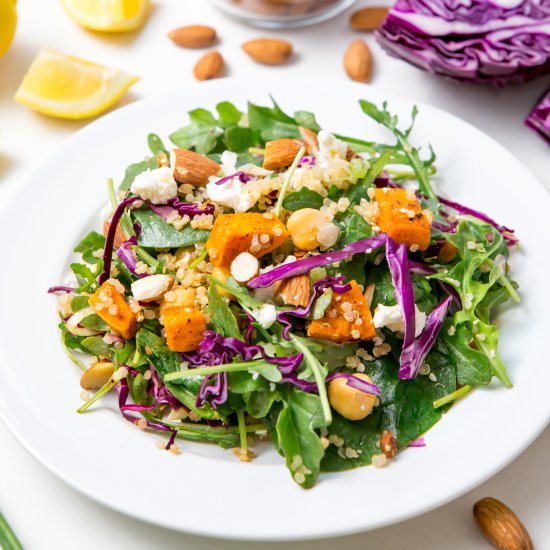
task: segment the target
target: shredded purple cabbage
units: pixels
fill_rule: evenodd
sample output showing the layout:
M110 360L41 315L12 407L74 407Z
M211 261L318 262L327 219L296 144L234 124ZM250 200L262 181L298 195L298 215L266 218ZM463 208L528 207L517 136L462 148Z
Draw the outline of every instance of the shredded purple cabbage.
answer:
M418 437L418 438L412 441L408 444L408 447L422 447L426 446L426 445L424 437Z
M238 356L244 361L250 361L259 356L278 367L283 374L295 372L303 359L302 353L296 355L279 357L273 357L266 354L262 346L249 344L236 338L226 337L213 331L206 331L197 351L180 353L182 360L188 362L195 367L206 365L217 365L228 364ZM227 373L219 373L205 376L198 393L196 403L197 408L202 406L208 397L212 395L211 405L215 408L225 402L227 398ZM215 384L210 384L213 379Z
M102 284L110 278L110 274L112 261L112 254L116 230L124 211L128 206L137 201L142 199L138 196L133 196L123 200L117 207L114 212L111 220L105 241L104 254L103 253L104 270L99 277L99 284Z
M129 388L126 379L122 379L116 386L118 396L119 408L123 417L128 421L135 425L143 418L131 414L127 411L133 411L140 410L140 411L151 410L146 408L137 409L131 407L145 407L147 406L128 405L127 401L129 394ZM157 431L168 432L172 433L165 449L168 450L174 442L178 431L160 423L145 419L147 427Z
M438 305L428 316L425 327L421 334L409 345L403 344L403 349L400 360L399 379L411 379L416 377L427 355L431 349L437 337L442 326L453 298L452 296L448 296L445 300Z
M550 144L550 89L545 92L545 93L537 102L537 103L525 121L526 125L540 134L545 139L548 144Z
M310 156L306 156L302 157L298 164L299 167L301 167L306 164L311 166L315 166L316 163L315 158L316 157Z
M137 235L135 235L122 243L120 247L116 251L117 254L129 271L133 274L139 277L143 277L145 274L138 274L136 270L137 264L137 259L132 249L132 246L137 245Z
M337 294L341 294L350 290L352 286L348 283L344 283L344 276L335 277L328 276L313 283L313 290L312 295L307 305L281 311L277 313L277 320L283 325L283 329L282 333L285 339L289 339L288 333L292 326L289 317L291 316L305 318L309 316L316 300L323 292L324 290L329 288Z
M191 218L203 214L213 214L215 210L215 206L211 203L201 206L197 203L187 203L179 200L179 199L175 197L168 200L166 205L159 206L149 202L147 204L150 209L166 221L176 211L182 217L186 215Z
M47 293L59 293L57 292L66 293L71 293L75 291L77 289L67 286L57 285L59 286L54 286L50 287L47 291Z
M243 171L239 171L235 173L224 177L215 182L216 185L220 185L226 183L226 182L231 180L236 177L238 177L239 181L244 184L253 179L254 179L254 176L247 174Z
M376 33L376 39L387 52L431 73L458 80L499 86L512 82L523 82L550 72L550 16L547 3L539 0L525 0L518 2L507 3L482 0L466 0L459 2L452 0L398 0Z
M347 385L353 388L368 394L376 396L380 395L380 390L378 386L351 374L342 372L331 372L326 378L326 382L329 382L337 378L345 378Z

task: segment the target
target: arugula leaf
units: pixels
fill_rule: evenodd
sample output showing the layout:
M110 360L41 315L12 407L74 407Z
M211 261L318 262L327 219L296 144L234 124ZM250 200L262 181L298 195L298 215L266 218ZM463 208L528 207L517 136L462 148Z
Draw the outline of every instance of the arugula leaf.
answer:
M92 336L86 338L82 340L81 344L83 349L89 353L97 357L101 356L105 357L112 358L113 355L111 346L107 345L103 340L102 336Z
M248 107L248 113L249 125L251 129L259 131L263 142L281 138L301 138L300 133L296 121L281 111L275 102L273 108L258 106L249 102Z
M291 387L281 391L284 405L276 423L277 440L286 459L286 463L295 481L304 488L309 488L314 485L319 475L321 461L324 455L323 446L315 430L327 425L324 417L320 399L317 395L303 392Z
M218 145L219 141L219 137L223 134L223 130L217 126L216 120L212 117L213 123L208 116L203 113L194 113L195 120L200 122L193 122L170 134L169 139L178 147L186 149L194 149L197 153L206 154L212 152ZM203 110L195 110L203 112ZM209 123L204 122L209 121Z
M199 125L210 126L217 126L217 121L210 111L203 108L197 108L188 112L191 122Z
M91 330L105 331L109 330L109 325L102 320L98 315L94 314L90 314L81 320L79 324L86 328L93 329Z
M314 114L310 112L306 111L296 111L294 114L294 119L297 124L317 133L322 129L317 122Z
M76 276L78 282L80 286L76 290L78 293L91 291L93 287L97 285L96 280L96 274L93 273L89 267L83 264L77 263L70 264L70 268Z
M224 135L224 144L227 149L234 152L247 152L248 148L257 144L259 140L258 134L249 128L245 128L236 126L233 126L226 129Z
M323 205L324 198L320 194L305 187L303 187L295 192L288 194L283 201L283 206L286 210L293 211L305 208L309 208L320 209Z
M188 224L184 226L181 230L176 229L173 225L169 224L154 212L148 209L140 209L132 212L141 226L141 232L138 238L138 245L151 248L176 248L190 246L200 242L205 242L208 238L210 231L194 229Z
M133 183L136 176L148 169L155 169L159 167L158 161L153 156L152 158L136 163L129 165L126 169L124 177L118 188L122 191L128 191Z
M207 312L210 313L210 324L215 331L226 337L231 337L240 339L241 335L237 323L236 318L227 304L223 299L218 290L215 279L213 280L208 292L208 305Z
M152 153L155 157L162 153L168 157L169 155L160 137L154 133L150 133L147 138L149 147Z

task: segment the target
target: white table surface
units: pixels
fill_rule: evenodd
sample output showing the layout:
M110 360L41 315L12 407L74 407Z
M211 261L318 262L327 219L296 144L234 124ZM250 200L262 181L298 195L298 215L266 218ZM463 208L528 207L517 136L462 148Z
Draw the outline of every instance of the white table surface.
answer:
M48 47L103 63L113 65L142 76L142 80L117 105L193 84L191 69L201 52L176 48L165 37L167 31L184 24L201 23L213 25L221 37L218 47L227 61L227 76L258 76L278 74L292 86L292 75L307 75L346 79L342 66L342 56L346 46L356 36L347 28L348 13L326 23L309 28L283 32L261 31L226 19L206 0L156 0L153 12L144 29L134 34L111 36L91 33L80 28L64 13L57 0L21 0L18 5L20 18L15 41L11 49L0 61L0 204L4 204L29 171L86 123L51 119L36 114L13 102L12 97L26 69L40 48ZM480 549L489 547L472 522L471 509L475 501L484 496L494 496L504 501L523 518L538 549L550 548L550 478L547 474L550 448L550 428L511 465L480 487L438 510L391 527L335 540L282 544L225 542L177 533L133 520L94 503L64 484L26 453L9 432L0 424L0 507L27 549L117 549L130 546L135 550L154 548L217 549L288 548L321 550L338 547L342 550L355 548L416 549ZM544 141L523 126L522 121L537 98L550 83L547 77L520 87L497 90L451 83L428 75L389 57L367 36L375 61L373 84L441 107L478 126L517 155L546 186L550 189L550 150ZM279 35L291 40L297 53L294 60L286 66L272 68L254 64L239 48L244 40L263 35ZM184 105L181 113L174 113L175 127L185 120ZM335 504L335 513L346 513ZM368 5L365 0L359 0L357 6Z

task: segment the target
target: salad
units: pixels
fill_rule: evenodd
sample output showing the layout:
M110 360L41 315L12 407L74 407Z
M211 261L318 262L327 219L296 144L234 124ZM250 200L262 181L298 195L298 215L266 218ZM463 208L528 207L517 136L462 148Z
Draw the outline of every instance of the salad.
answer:
M499 332L494 310L509 300L518 301L517 284L509 277L509 252L519 243L513 231L480 212L436 194L433 185L436 157L430 146L426 154L409 142L417 109L408 128L403 127L387 107L360 100L367 136L369 118L389 130L389 144L322 131L313 113L299 111L289 116L274 102L272 107L249 104L245 113L229 102L218 103L215 114L201 108L190 111L190 123L168 136L175 147L169 150L155 133L147 136L151 155L128 167L118 188L108 180L109 203L102 212L103 230L90 232L76 246L70 282L48 289L57 294L62 344L68 356L82 371L82 414L108 392L117 391L120 414L138 428L166 434L161 447L178 454L182 440L207 441L232 450L240 461L252 461L256 441L269 438L285 461L293 480L305 489L314 486L321 472L336 472L370 464L382 467L405 447L423 445L423 435L461 397L496 378L507 387L512 386L498 351Z

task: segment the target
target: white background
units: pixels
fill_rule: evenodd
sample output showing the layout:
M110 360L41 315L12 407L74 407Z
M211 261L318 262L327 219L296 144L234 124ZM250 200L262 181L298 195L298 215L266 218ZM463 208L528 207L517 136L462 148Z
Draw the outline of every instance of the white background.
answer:
M192 67L201 52L176 48L166 37L167 32L177 26L194 23L210 24L217 29L220 36L218 47L226 59L228 77L278 75L292 87L292 75L319 76L345 79L341 58L346 46L355 36L348 28L347 15L311 28L277 33L253 29L226 19L205 0L157 0L150 19L142 32L126 35L101 35L84 31L68 18L56 0L19 0L20 19L15 41L10 51L0 61L0 201L4 203L29 171L86 123L56 120L40 116L14 103L12 97L26 69L40 48L50 47L141 75L142 79L119 104L193 84ZM0 507L27 549L116 549L129 546L136 550L148 548L222 549L283 548L284 545L227 542L184 535L141 523L104 508L81 496L53 476L26 453L0 424ZM336 540L285 544L284 547L325 550L337 546L343 550L355 548L422 549L431 548L462 549L488 548L471 519L471 507L477 499L489 495L502 499L523 518L538 549L550 547L550 478L547 465L550 448L550 428L508 468L477 489L438 510L401 524L372 532ZM368 36L375 60L374 85L441 107L478 126L517 155L546 186L550 188L550 158L548 145L522 125L522 120L549 83L548 78L519 87L495 90L451 83L425 74L385 55ZM266 67L254 64L240 49L242 41L258 36L279 34L292 41L297 52L292 62L283 67ZM175 128L185 121L185 109L201 105L199 96L196 105L182 106L181 112L174 113ZM262 506L237 499L236 505L242 506L242 521L246 523L246 506ZM334 513L345 514L345 503L334 503ZM182 494L182 513L192 504ZM338 100L335 96L332 107L338 110ZM2 267L9 265L9 258L3 258ZM363 0L359 0L358 6L369 5Z

